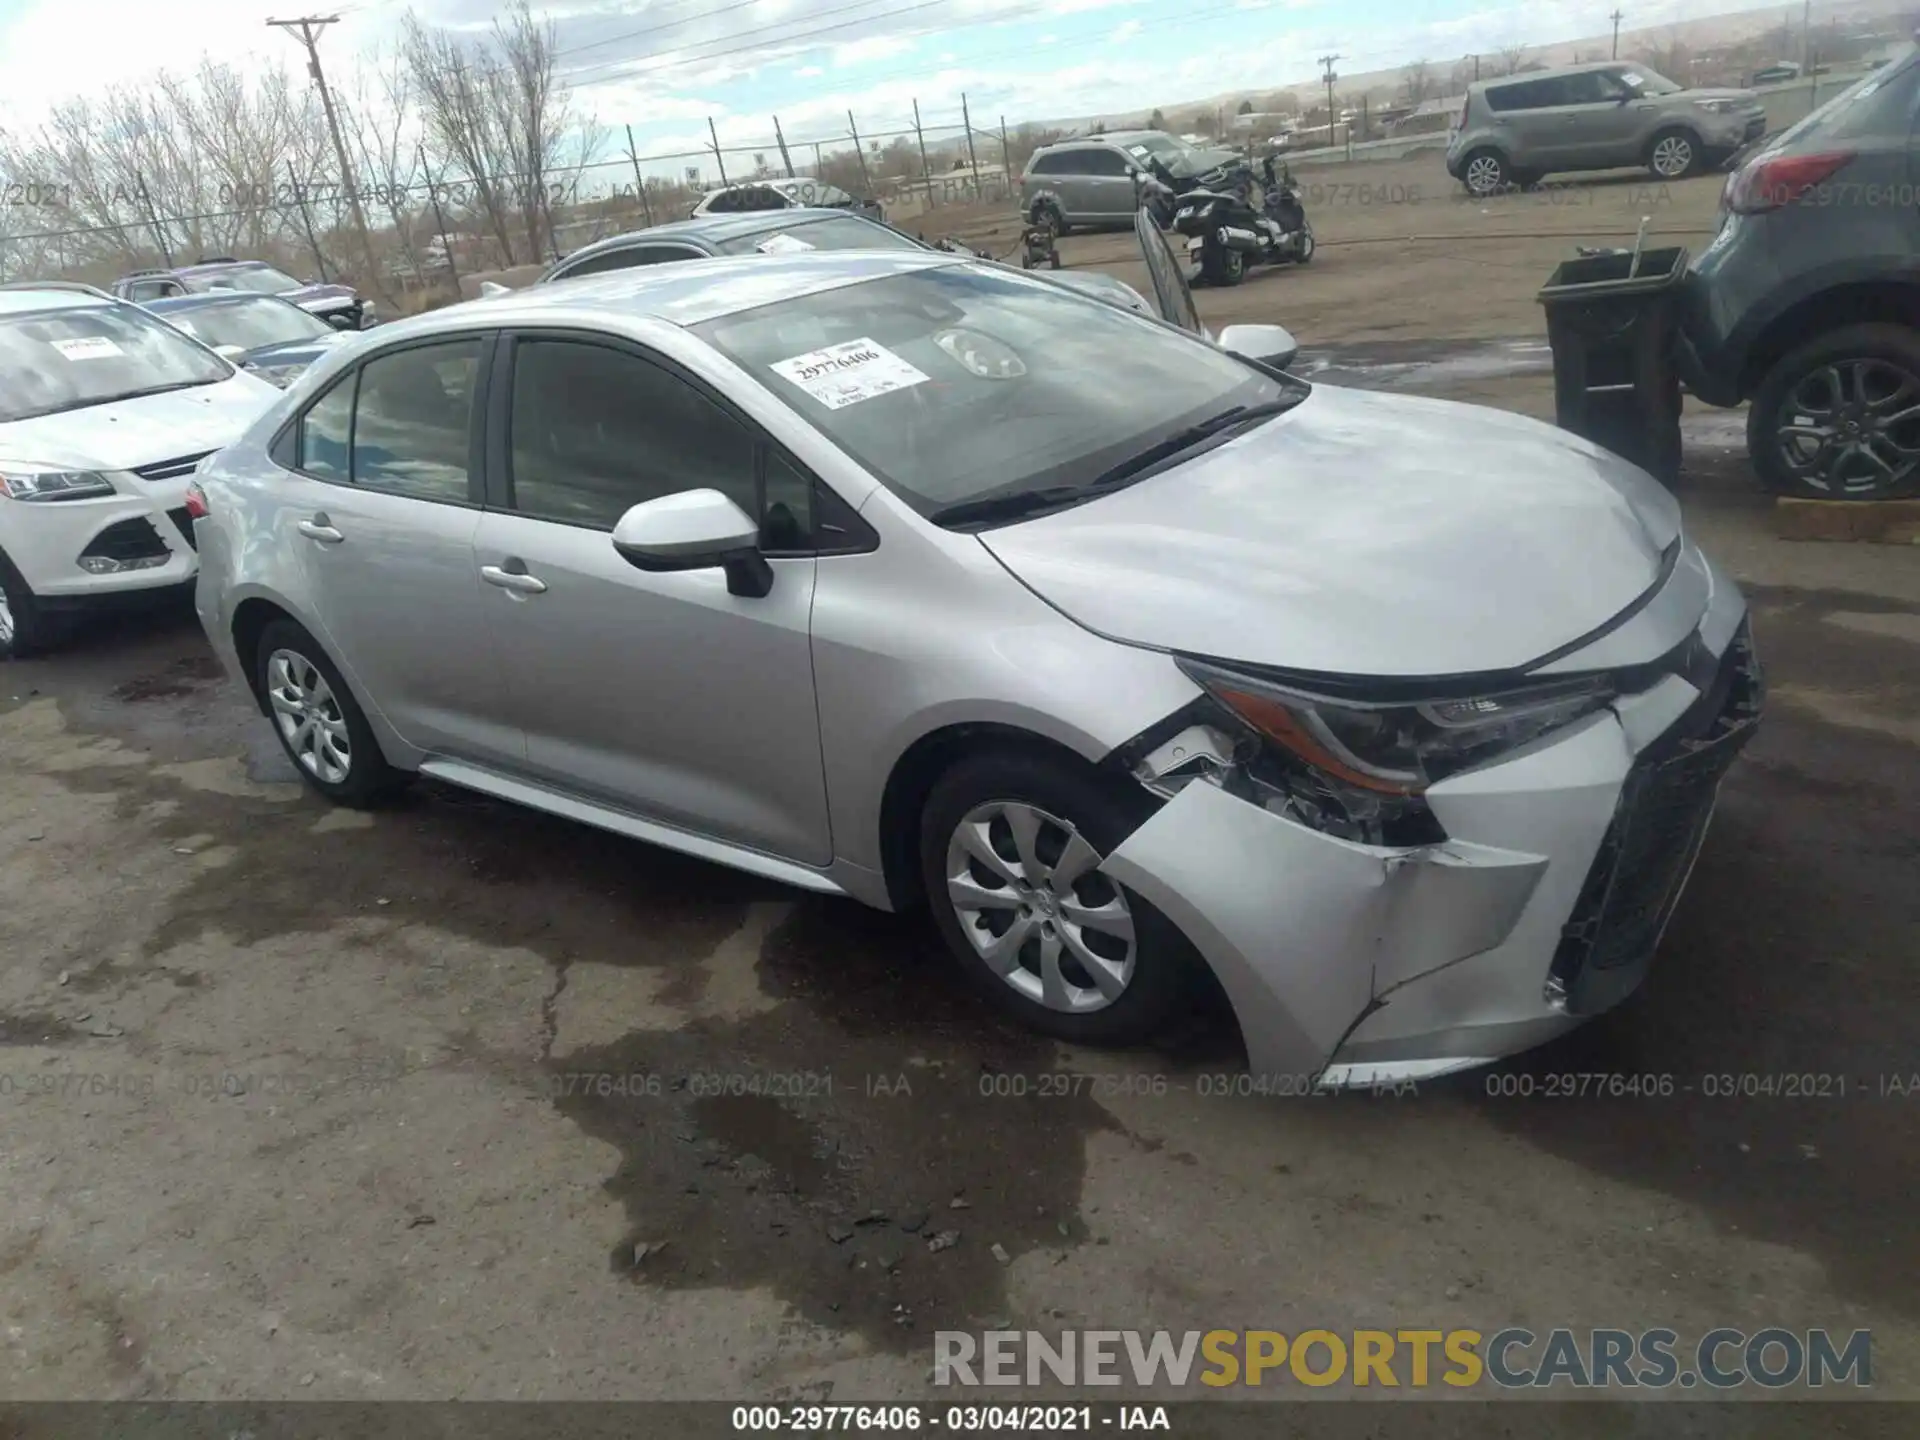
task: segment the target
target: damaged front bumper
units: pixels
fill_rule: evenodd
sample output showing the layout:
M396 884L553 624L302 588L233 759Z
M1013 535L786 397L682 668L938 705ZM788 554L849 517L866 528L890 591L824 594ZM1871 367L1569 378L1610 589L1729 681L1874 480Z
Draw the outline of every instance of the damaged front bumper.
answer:
M1624 999L1642 980L1704 838L1719 783L1759 718L1760 680L1742 608L1711 613L1663 679L1505 760L1451 777L1425 794L1448 839L1416 847L1369 846L1329 835L1207 783L1188 783L1111 854L1103 868L1178 924L1212 969L1236 1013L1254 1076L1337 1087L1427 1078L1488 1062L1543 1042Z

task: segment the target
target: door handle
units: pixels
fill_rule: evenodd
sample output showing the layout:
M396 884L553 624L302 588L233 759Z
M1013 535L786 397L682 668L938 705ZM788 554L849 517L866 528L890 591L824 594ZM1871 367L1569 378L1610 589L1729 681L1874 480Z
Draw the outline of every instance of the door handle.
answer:
M544 593L548 588L545 582L523 571L511 571L500 567L488 565L481 568L480 574L487 583L516 593L529 594Z
M319 543L329 545L341 543L346 538L343 533L333 526L325 514L321 512L310 519L298 522L297 528L300 534Z

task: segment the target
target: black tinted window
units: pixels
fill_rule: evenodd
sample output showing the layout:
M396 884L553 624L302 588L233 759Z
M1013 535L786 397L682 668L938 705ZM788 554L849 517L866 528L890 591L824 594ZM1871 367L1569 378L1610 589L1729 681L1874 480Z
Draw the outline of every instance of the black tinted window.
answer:
M751 514L758 512L753 439L739 423L670 371L613 348L569 341L527 341L516 346L511 419L513 509L530 516L610 529L631 505L690 489L711 488L721 490Z
M362 369L352 440L352 479L357 486L443 502L465 502L470 498L468 480L474 383L482 341L477 337L444 344L416 347L371 360Z
M851 214L818 220L806 220L790 225L775 225L721 242L717 248L726 254L777 253L805 250L886 249L923 249L918 241L882 225Z
M1099 176L1125 176L1130 168L1124 157L1114 150L1098 149L1087 153L1086 173Z
M1031 174L1049 174L1059 172L1062 168L1063 156L1058 154L1049 154L1034 158L1028 167Z
M309 407L300 426L300 444L297 468L316 477L344 482L350 479L349 449L353 408L355 375L350 372Z
M1490 109L1501 112L1538 108L1547 102L1539 98L1538 82L1523 82L1507 85L1491 87L1484 94Z
M1562 87L1562 97L1553 103L1566 104L1585 104L1600 103L1616 99L1624 90L1604 72L1581 72L1564 77L1559 83Z

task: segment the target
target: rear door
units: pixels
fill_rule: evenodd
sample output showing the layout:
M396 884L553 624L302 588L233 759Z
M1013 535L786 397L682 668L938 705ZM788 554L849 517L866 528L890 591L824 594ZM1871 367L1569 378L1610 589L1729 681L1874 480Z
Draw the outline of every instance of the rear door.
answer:
M1105 145L1088 150L1085 161L1089 199L1086 214L1104 220L1125 220L1134 213L1136 206L1132 164L1120 151Z
M525 749L518 726L506 717L506 696L492 641L484 625L473 541L481 516L482 407L476 401L485 384L492 334L478 331L384 350L338 380L305 410L287 441L293 473L283 476L280 517L302 561L323 642L363 699L381 712L406 742L433 753L474 760L519 763Z
M1636 111L1634 93L1618 79L1618 72L1586 71L1570 74L1553 83L1562 88L1561 103L1553 112L1559 117L1551 160L1555 165L1570 169L1601 168L1633 164L1639 160L1638 134L1642 118Z

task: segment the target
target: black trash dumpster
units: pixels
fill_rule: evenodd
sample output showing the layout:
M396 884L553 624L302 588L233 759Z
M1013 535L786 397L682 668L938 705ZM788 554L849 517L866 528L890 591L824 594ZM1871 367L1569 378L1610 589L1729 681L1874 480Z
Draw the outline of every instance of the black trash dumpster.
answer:
M1681 461L1681 385L1673 359L1676 289L1686 272L1688 253L1683 246L1639 250L1588 255L1559 264L1537 296L1545 308L1554 369L1557 424L1639 465L1671 488L1677 480Z

